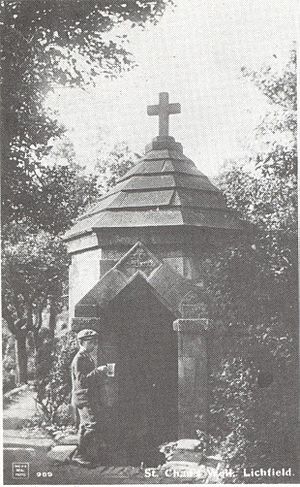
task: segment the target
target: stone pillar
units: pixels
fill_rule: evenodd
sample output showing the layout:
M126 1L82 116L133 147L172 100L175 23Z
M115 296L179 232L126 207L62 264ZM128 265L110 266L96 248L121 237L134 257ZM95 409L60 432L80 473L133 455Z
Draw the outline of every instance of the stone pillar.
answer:
M206 430L207 424L208 394L207 334L208 319L177 319L173 324L173 329L178 333L178 413L179 425L178 438L192 438L196 437L196 429Z

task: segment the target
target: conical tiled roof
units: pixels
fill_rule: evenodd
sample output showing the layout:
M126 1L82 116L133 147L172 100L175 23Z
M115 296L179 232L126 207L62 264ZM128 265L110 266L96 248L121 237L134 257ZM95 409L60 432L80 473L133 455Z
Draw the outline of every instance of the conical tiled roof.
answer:
M65 236L66 240L103 228L154 227L187 226L224 229L242 229L243 225L234 212L226 207L225 200L222 194L209 180L204 174L200 172L192 161L183 154L181 144L175 142L173 137L166 137L158 136L147 146L145 155L136 166L120 179L114 188L100 198L98 202L85 213Z

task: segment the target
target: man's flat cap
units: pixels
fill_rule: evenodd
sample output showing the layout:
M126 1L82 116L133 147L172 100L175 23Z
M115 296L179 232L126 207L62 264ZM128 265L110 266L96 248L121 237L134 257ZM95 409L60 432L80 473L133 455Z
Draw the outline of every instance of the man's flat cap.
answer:
M83 329L85 330L81 330L77 335L77 338L80 340L87 340L94 339L98 337L98 333L96 331L89 329Z

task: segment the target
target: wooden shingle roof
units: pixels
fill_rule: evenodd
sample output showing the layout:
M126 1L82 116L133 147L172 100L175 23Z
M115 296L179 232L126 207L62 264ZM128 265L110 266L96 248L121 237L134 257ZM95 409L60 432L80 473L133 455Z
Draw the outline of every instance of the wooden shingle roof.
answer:
M118 182L114 188L100 198L98 203L89 209L65 235L66 240L105 228L151 227L189 226L224 229L243 229L243 224L232 210L228 209L222 194L210 181L207 176L200 172L193 162L183 154L181 144L176 143L172 137L157 137L146 149L146 153L139 163L125 174Z

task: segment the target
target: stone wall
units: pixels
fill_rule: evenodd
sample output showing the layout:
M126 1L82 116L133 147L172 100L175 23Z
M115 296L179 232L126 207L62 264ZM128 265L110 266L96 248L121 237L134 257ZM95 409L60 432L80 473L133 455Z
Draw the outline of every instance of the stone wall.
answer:
M72 261L69 270L69 317L70 323L74 315L75 306L78 302L98 281L100 277L100 271L101 249L97 248L83 251L83 252L72 254Z
M129 251L136 242L141 241L158 259L167 263L175 270L183 276L198 282L202 279L201 263L209 254L213 253L228 244L228 234L221 235L216 231L203 230L196 229L185 231L181 228L176 230L165 228L160 229L144 228L140 229L127 229L123 232L119 229L107 229L98 234L94 234L74 239L68 243L69 251L73 257L69 275L69 301L70 321L74 315L74 307L83 296L97 283L99 279Z
M207 428L208 398L208 386L207 382L208 378L207 333L208 319L178 319L173 324L173 328L178 337L178 411L179 415L178 434L178 438L195 438L197 429L205 430Z

